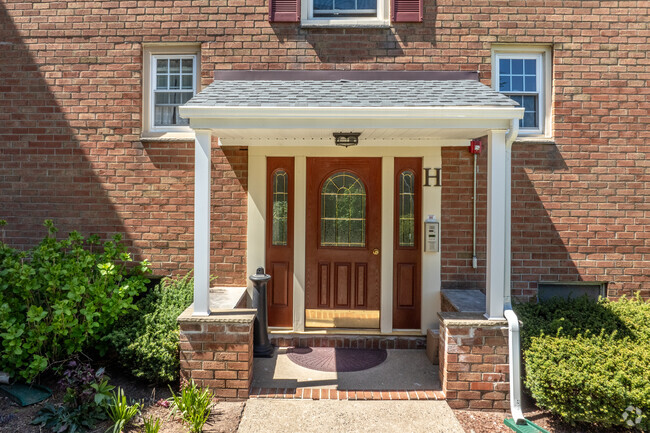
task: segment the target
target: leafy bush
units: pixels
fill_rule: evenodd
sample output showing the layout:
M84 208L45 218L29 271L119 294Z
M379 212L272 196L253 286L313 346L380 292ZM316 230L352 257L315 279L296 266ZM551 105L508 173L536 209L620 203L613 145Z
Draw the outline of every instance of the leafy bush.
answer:
M522 336L526 374L525 383L539 406L550 410L570 422L594 423L607 427L625 424L628 416L623 416L629 406L640 409L642 415L635 416L637 429L650 429L650 378L648 374L650 363L650 302L645 302L638 297L632 300L624 298L615 302L604 300L593 302L584 297L570 300L555 300L534 305L530 304L517 306L517 311L523 323Z
M109 379L104 374L103 368L95 371L88 365L73 360L69 364L58 384L65 392L63 404L56 406L47 403L37 414L32 424L39 425L57 433L83 431L93 429L96 423L106 419L105 409L111 397L110 392L114 387L108 384Z
M101 339L112 324L127 312L133 309L133 298L144 290L148 281L143 275L149 270L146 260L138 265L134 272L125 265L132 260L118 234L112 240L100 245L98 236L92 236L86 239L77 232L72 232L66 240L56 240L56 229L49 219L45 224L49 233L40 244L27 252L20 252L0 242L0 369L13 374L18 374L29 382L54 363L66 360L78 353L86 346Z
M188 424L191 433L200 433L211 412L213 395L208 388L200 389L192 380L189 382L184 382L181 387L181 392L177 395L170 389L172 396L170 400L172 401L172 415L179 411L184 422Z
M135 376L155 382L169 382L178 379L179 369L179 329L176 318L191 304L193 297L193 279L188 275L179 279L165 278L136 303L138 311L131 314L115 326L114 330L106 338L111 344L119 355L118 361Z

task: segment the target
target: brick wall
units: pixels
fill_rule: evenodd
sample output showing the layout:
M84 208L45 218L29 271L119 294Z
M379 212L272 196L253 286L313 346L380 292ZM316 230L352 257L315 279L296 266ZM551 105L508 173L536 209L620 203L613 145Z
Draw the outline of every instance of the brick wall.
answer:
M253 376L253 313L247 320L231 321L227 319L210 317L201 319L195 319L190 316L179 319L180 325L180 363L181 377L187 380L193 379L200 387L209 387L217 398L228 400L247 399Z
M423 24L400 24L388 29L303 29L297 24L268 24L265 0L183 1L109 1L79 2L6 0L0 4L0 195L3 205L1 217L10 221L4 237L11 245L30 246L45 232L39 229L43 219L51 216L64 232L75 227L85 232L124 233L138 257L151 259L160 274L191 268L192 208L191 143L140 143L142 44L158 42L201 42L203 86L208 84L215 69L479 70L483 83L490 84L490 46L495 43L545 44L553 47L555 146L515 143L513 162L513 282L517 296L531 296L539 279L608 280L610 296L643 289L649 295L650 216L648 206L648 107L648 3L639 1L550 1L426 0ZM246 194L245 151L215 153L215 208L213 212L213 270L222 285L242 284L245 277L245 222L241 218ZM443 252L443 273L446 282L461 281L473 287L482 286L484 261L481 257L476 273L467 266L467 230L454 230L442 237L452 249ZM459 169L458 194L467 181L469 158L459 149L444 149L443 177L453 187L452 167ZM445 207L443 218L458 217L463 228L468 225L466 202L458 200L455 207ZM225 160L242 165L233 171ZM443 187L444 198L452 194Z
M455 409L509 410L509 382L507 322L490 321L483 319L481 314L476 314L473 319L468 319L470 315L459 313L441 313L440 327L439 368L441 385L449 406Z

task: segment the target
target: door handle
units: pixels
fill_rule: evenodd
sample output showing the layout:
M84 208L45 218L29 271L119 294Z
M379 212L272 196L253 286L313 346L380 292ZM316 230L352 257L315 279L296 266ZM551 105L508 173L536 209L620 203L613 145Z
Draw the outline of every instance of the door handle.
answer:
M378 256L380 254L380 250L376 248L374 250L373 248L372 254L376 256Z

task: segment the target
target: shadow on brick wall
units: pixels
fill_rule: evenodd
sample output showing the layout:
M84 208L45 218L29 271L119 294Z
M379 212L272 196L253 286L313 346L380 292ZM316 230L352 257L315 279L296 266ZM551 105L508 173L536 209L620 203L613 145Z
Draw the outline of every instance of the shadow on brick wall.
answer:
M551 177L568 169L557 146L545 145L515 144L513 148L512 169L512 295L527 300L536 296L538 282L565 281L581 281L581 275L560 233L567 228L554 223L549 214L549 197L540 197L538 190L548 191L543 181L551 182ZM442 257L442 288L485 288L486 254L487 179L487 148L479 157L479 171L477 189L477 246L478 268L472 269L472 155L464 148L442 148L442 230L441 235ZM562 205L550 203L554 206Z
M412 54L410 60L413 70L424 69L424 58L428 62L431 54L425 52L427 48L432 48L436 46L437 27L437 1L425 2L424 18L422 23L393 23L390 28L301 28L300 24L290 23L271 23L272 28L280 42L297 41L306 43L314 52L318 62L314 63L309 60L300 60L300 54L296 55L296 63L310 63L314 66L328 68L335 64L355 64L367 62L368 69L390 69L390 65L395 62L394 58L405 56L404 47L420 48L421 54L420 58L414 58ZM434 65L436 70L441 69L441 65Z
M110 166L93 166L86 155L90 152L109 154L109 146L100 146L91 150L81 145L70 125L67 114L80 107L70 107L64 112L43 75L61 76L56 64L38 64L25 44L5 7L0 3L0 197L2 204L0 218L8 220L5 228L6 242L15 247L24 248L34 245L48 233L42 224L45 219L52 219L62 236L75 229L84 234L97 233L104 239L116 233L122 233L129 244L124 227L106 191L114 186L104 184L95 176L95 170L110 171ZM60 89L60 98L70 98L69 90ZM51 37L51 43L56 44L58 39Z

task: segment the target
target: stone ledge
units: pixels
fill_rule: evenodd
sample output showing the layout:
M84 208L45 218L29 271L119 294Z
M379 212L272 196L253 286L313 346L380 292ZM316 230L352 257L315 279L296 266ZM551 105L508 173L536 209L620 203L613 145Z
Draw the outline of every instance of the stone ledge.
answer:
M210 316L193 316L193 303L176 319L180 323L249 323L253 322L256 313L256 309L234 309L211 311Z
M440 312L438 315L441 326L450 327L483 327L481 328L490 327L507 327L508 323L506 319L500 320L492 320L486 319L482 313L445 312Z

